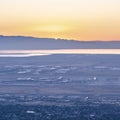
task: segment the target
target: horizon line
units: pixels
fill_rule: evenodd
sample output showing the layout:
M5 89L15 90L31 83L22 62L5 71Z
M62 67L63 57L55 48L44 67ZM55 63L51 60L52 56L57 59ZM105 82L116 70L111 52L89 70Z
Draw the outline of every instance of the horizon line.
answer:
M53 37L49 38L50 37L46 38L48 37L39 37L26 35L4 35L0 34L0 37L22 37L29 38L42 39L48 39L61 40L70 41L83 42L120 42L120 40L79 40L73 39L59 38L51 38Z

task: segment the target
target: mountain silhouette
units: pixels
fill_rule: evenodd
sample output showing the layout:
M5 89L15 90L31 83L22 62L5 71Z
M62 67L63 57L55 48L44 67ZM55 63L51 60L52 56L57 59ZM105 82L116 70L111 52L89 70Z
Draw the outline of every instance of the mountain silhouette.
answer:
M85 41L87 42L79 41L71 40L59 39L55 40L57 39L47 38L36 38L32 37L18 36L2 36L1 34L0 39L0 50L45 50L62 49L120 49L120 41Z

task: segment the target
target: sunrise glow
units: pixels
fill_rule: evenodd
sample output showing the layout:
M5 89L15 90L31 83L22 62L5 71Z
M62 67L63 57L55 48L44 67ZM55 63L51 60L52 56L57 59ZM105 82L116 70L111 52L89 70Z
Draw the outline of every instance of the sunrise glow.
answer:
M23 0L1 0L0 3L0 34L3 35L18 35L31 36L43 38L60 38L67 39L84 40L82 41L89 40L103 40L107 41L112 40L120 40L120 9L119 4L120 6L120 1L118 0Z

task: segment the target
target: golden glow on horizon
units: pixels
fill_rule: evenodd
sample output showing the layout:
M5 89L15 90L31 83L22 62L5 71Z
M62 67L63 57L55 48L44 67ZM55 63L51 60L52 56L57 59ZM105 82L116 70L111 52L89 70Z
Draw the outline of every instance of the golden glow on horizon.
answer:
M52 33L55 32L53 33L66 31L68 30L64 27L66 26L62 26L58 25L60 26L56 25L48 25L44 26L46 25L42 26L43 25L40 26L32 27L31 30L35 31L46 32L50 32Z
M0 3L0 9L1 7L0 14L1 17L0 22L0 34L7 35L19 35L30 36L50 38L76 39L79 40L120 40L120 9L119 4L120 6L120 0L66 0L26 0L22 1L18 0L1 0Z

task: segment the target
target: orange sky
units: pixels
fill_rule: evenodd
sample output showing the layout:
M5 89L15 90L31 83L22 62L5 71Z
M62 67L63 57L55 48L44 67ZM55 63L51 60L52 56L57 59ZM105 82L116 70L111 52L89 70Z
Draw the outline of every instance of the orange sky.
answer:
M18 35L33 36L37 37L54 38L74 39L81 40L120 40L120 0L0 0L0 34L5 35Z

